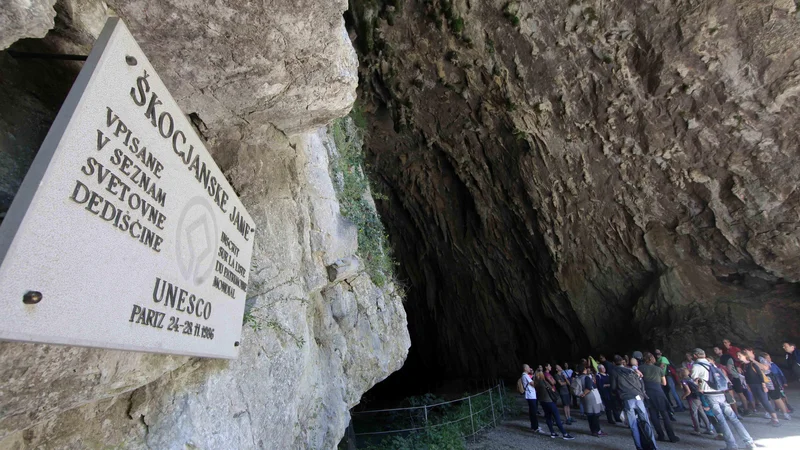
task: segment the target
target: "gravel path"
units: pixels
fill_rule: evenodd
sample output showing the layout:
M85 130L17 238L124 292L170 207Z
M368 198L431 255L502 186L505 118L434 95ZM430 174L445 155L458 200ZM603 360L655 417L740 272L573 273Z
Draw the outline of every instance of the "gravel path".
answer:
M527 416L527 405L522 398L516 398L523 407L523 413L517 417L510 418L497 428L480 435L474 442L468 442L467 449L472 450L564 449L588 448L613 450L622 449L635 449L629 429L608 424L602 415L601 428L611 436L603 438L597 438L590 435L587 421L579 420L565 429L577 439L570 441L532 434ZM800 409L798 409L797 418L790 421L781 420L782 427L778 428L771 427L766 419L760 416L746 417L743 422L750 435L765 449L777 449L796 450L800 449ZM692 428L690 416L686 413L676 413L677 422L673 423L676 435L682 440L678 443L658 443L660 450L697 449L721 449L725 447L725 441L718 441L702 436L691 435ZM787 393L791 402L795 408L800 408L800 390L794 389ZM540 416L540 426L547 431L545 420ZM737 443L743 444L737 436Z

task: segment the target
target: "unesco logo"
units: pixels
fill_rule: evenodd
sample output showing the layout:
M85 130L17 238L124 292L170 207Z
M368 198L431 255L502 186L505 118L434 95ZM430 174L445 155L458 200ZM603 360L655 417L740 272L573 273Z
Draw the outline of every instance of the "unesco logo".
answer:
M219 232L215 216L209 200L200 196L191 199L184 208L177 223L176 240L176 257L179 269L184 278L196 285L200 285L208 279L213 272L215 250L218 246L218 240Z

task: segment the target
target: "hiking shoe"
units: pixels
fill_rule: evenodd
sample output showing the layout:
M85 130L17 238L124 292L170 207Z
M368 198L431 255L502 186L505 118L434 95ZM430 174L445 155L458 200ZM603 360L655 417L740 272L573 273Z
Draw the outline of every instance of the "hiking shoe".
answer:
M787 413L784 413L783 416L784 420L790 421L791 420L791 416Z
M771 426L776 427L776 428L781 426L780 422L777 420L771 420L770 423Z
M575 438L571 435L568 433L567 433L562 436L562 439L567 440L574 440Z
M553 438L557 438L558 436L558 434L554 432L552 433L550 433L550 437Z
M765 412L763 417L766 419L771 419L771 415L767 412Z

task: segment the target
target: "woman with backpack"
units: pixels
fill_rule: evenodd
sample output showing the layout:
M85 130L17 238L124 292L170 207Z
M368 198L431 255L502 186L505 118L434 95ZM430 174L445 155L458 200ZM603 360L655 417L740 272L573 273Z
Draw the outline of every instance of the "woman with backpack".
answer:
M547 425L550 432L550 437L555 438L559 436L553 429L553 422L555 422L564 440L571 440L575 438L565 431L558 410L556 402L559 397L558 394L550 383L543 372L536 372L534 384L539 402L544 412Z
M609 436L602 431L600 425L600 416L603 412L603 405L600 394L597 388L593 377L590 373L590 368L583 366L579 366L576 371L581 374L581 381L583 389L579 396L585 413L587 418L592 436L598 437Z

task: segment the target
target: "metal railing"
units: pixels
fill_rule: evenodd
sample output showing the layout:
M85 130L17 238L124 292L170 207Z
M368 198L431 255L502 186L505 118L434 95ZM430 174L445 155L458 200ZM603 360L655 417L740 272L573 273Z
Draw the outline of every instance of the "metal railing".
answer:
M457 429L465 440L474 437L484 430L495 427L505 419L504 386L502 382L482 392L456 399L418 406L361 411L351 411L353 429L356 443L374 443L387 435L396 434L408 434L428 431L447 426Z

